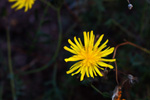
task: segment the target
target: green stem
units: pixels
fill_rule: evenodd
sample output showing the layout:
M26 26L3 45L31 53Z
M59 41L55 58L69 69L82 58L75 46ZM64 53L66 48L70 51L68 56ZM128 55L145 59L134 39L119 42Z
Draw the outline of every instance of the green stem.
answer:
M48 9L48 6L46 6L45 10L44 8L43 16L42 16L39 24L38 29L36 33L38 33L39 32L44 21L44 18L47 13Z
M45 0L39 0L44 3L48 6L55 10L56 10L58 9L49 2Z
M93 85L91 83L91 87L96 91L102 95L104 94Z
M36 32L35 37L33 40L31 47L31 49L33 49L35 44L37 41L38 36L41 29L41 27L44 21L44 18L48 10L48 6L45 7L47 8L45 8L42 16L40 21Z
M9 28L7 28L7 33L6 31L7 37L7 41L8 55L8 64L10 76L10 81L12 96L13 100L16 100L15 85L14 76L12 65L11 54L11 48L10 37Z
M110 98L110 95L106 92L102 92L95 87L95 86L91 84L91 87L96 91L106 98Z
M55 94L59 95L57 96L59 100L63 100L61 93L57 85L56 77L57 75L57 63L55 63L53 71L53 74L52 81L53 79L52 84L53 85L55 92Z
M140 25L140 31L139 29L140 33L141 37L142 36L144 29L147 23L145 19L146 19L146 14L148 5L149 4L145 3L143 8L142 11Z
M59 8L56 10L57 12L58 23L59 31L58 44L56 50L56 51L52 58L48 63L48 64L45 65L40 68L23 73L25 74L29 74L37 72L39 72L48 68L56 59L58 55L60 48L62 40L62 26L60 12L60 8Z

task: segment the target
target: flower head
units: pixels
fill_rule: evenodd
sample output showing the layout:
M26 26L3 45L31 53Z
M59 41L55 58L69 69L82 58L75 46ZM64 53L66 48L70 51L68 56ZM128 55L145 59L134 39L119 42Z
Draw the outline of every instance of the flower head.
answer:
M80 81L82 81L83 80L85 75L88 77L90 77L94 78L95 75L96 77L98 73L99 76L103 76L101 72L100 73L100 69L103 70L104 70L104 67L109 67L111 69L114 67L104 62L113 62L116 60L114 59L107 59L103 58L110 54L114 51L114 47L109 47L104 50L103 49L107 46L108 40L106 40L101 46L100 44L104 35L103 33L99 38L96 43L94 43L95 39L95 34L94 36L93 31L89 32L91 33L87 32L83 32L84 40L84 46L82 43L80 38L77 39L75 36L74 39L75 43L73 43L69 38L68 41L70 45L70 48L69 48L66 46L64 46L64 49L74 54L72 57L68 58L65 59L66 62L72 61L76 61L76 63L70 67L69 71L67 71L67 75L68 74L72 73L72 76L79 73L81 74Z
M16 8L16 10L19 10L23 8L24 6L25 8L25 10L23 11L27 12L29 8L30 9L31 9L33 4L34 4L35 0L7 0L10 2L15 2L15 4L10 7L12 8Z

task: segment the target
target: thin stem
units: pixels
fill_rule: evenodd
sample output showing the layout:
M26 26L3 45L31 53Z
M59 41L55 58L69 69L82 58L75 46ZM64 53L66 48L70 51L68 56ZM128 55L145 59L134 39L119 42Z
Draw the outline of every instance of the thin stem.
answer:
M122 88L123 86L123 85L129 80L127 79L123 81L121 85Z
M9 26L7 29L6 35L7 33L7 41L8 55L8 64L10 76L10 81L12 96L13 100L16 100L15 85L14 76L12 65L11 54L11 48L10 37Z
M130 1L128 0L127 1L130 5Z
M109 93L105 92L102 92L95 87L95 86L91 84L91 86L92 88L103 96L109 98L110 98L110 97Z
M129 36L136 39L136 36L125 28L116 21L117 20L112 19L113 24L115 24L117 26L124 32Z
M118 71L117 62L115 60L115 66L116 70L115 68L116 72L116 81L119 86L118 75Z
M104 94L99 90L92 84L91 83L91 87L96 91L102 95Z
M58 96L59 100L63 100L61 93L57 85L57 79L56 81L57 71L57 63L55 63L53 71L52 84L54 88L55 92Z
M42 16L38 27L38 31L36 32L40 31L42 25L44 21L44 18L47 13L48 9L48 6L46 6L45 10L44 8L43 16Z
M48 6L55 10L56 10L58 9L49 2L45 0L39 0L44 3Z
M34 39L31 47L33 48L35 44L37 41L38 35L41 29L41 27L44 21L44 18L48 10L48 6L45 7L47 8L45 8L42 16L40 21L36 32L35 37Z
M145 3L143 8L142 6L143 10L142 8L143 11L141 15L140 28L140 35L142 35L144 30L146 29L144 29L146 25L147 27L147 22L146 18L147 14L146 15L148 4L146 3Z
M25 74L29 74L42 71L43 70L44 70L50 66L56 59L58 55L60 48L62 40L62 26L60 12L60 8L59 8L56 10L57 12L58 23L59 31L58 43L57 46L56 51L52 58L48 63L48 64L45 65L38 69L33 70L23 73Z

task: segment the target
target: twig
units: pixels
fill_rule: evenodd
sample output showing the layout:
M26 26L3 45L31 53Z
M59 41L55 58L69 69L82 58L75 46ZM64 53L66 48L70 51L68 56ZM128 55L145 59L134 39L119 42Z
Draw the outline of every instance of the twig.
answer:
M119 44L116 46L114 51L113 58L114 59L116 55L116 50L117 52L118 47L129 44L130 45L131 45L149 54L150 54L150 50L147 49L133 43L128 41L125 42L120 44Z
M128 41L125 42L120 44L119 44L116 46L114 51L112 59L114 59L115 58L117 49L121 46L126 45L128 44L133 46L149 54L150 54L150 50L147 50L147 49L133 43ZM115 68L116 74L116 80L117 84L119 84L118 79L118 75L117 64L115 60L115 64L116 70Z
M118 76L118 72L117 63L115 60L115 66L116 70L115 68L116 72L116 81L119 86Z

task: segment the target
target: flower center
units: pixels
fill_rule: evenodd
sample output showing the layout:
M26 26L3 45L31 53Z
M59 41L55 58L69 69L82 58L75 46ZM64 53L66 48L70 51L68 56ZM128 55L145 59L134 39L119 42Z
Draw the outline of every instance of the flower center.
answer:
M97 57L97 55L96 57L92 50L89 50L89 49L85 51L87 53L85 53L83 62L84 66L88 66L86 67L90 66L95 65L97 60L98 60Z

